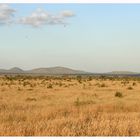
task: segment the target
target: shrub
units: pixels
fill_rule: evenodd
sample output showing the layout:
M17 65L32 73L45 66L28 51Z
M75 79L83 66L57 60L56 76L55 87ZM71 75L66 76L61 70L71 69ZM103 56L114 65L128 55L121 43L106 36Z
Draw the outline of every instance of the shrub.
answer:
M101 87L105 87L107 86L103 83L99 86Z
M92 77L90 75L88 78L88 81L92 81Z
M116 92L115 95L115 97L122 97L123 96L121 92Z
M136 83L134 81L132 85L135 86L136 86Z
M60 87L63 85L60 81L59 84Z
M26 81L24 82L23 83L24 88L26 86L31 84L27 81L26 83Z
M131 90L133 89L133 88L131 86L126 89Z
M49 88L53 88L52 84L50 84L46 87Z
M82 76L78 75L77 77L77 81L80 83L82 83Z
M22 88L18 87L18 91L21 91L21 89Z
M80 105L80 101L78 97L75 102L74 102L76 106L79 106Z
M78 97L74 103L75 105L76 106L86 105L95 104L95 102L91 100L80 100Z
M26 98L26 101L37 101L37 99L36 98L32 98L28 97L30 98Z

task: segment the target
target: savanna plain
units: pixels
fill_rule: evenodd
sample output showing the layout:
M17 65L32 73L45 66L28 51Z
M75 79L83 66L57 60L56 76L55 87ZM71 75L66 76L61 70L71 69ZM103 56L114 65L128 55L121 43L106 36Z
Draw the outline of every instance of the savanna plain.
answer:
M140 77L119 77L97 76L8 76L0 76L0 135L3 136L140 136Z

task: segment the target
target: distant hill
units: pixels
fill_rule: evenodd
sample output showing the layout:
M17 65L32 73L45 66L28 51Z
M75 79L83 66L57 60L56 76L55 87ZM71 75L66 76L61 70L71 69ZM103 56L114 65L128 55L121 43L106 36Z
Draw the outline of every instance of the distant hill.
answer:
M111 71L113 72L109 72L106 74L119 75L131 75L140 74L140 73L133 72L127 71Z
M7 70L5 69L0 69L0 74L37 74L41 75L39 74L44 75L56 75L71 74L82 74L97 75L103 75L101 74L110 75L140 75L140 73L133 72L127 71L114 71L106 73L92 73L79 70L76 70L64 67L56 66L58 67L39 68L38 68L30 70L23 70L17 67L13 67L13 68Z
M83 71L78 70L74 70L69 68L63 67L51 67L49 68L39 68L27 71L29 72L27 73L31 73L46 74L81 74L88 73Z
M17 67L13 67L15 68L8 69L10 70L0 69L0 73L7 74L49 74L49 75L53 74L51 75L56 74L84 74L89 73L84 71L78 70L76 70L64 67L56 67L42 68L38 68L26 71L21 69Z
M9 69L8 72L13 73L23 73L25 72L21 69L17 67L16 67Z
M15 67L13 68L12 68L8 70L4 69L0 69L0 73L24 73L24 71L22 69Z

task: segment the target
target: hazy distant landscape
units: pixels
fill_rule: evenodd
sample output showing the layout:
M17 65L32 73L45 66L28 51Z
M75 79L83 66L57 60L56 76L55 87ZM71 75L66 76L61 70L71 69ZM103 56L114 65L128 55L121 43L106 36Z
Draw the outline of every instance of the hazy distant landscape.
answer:
M57 67L43 68L38 68L30 70L26 70L26 71L21 69L17 67L13 67L15 68L8 69L10 70L0 69L0 73L2 74L6 73L4 74L39 74L54 75L52 74L56 75L59 74L57 75L62 74L85 74L89 72L86 72L78 70L74 70L69 68L63 67Z
M115 75L122 76L120 75L125 76L125 75L128 76L140 76L140 73L136 72L124 71L115 71L104 73L100 73L88 72L80 70L76 70L69 68L57 66L57 67L41 68L37 68L30 70L24 70L20 68L16 67L14 67L10 69L6 70L8 69L0 69L0 73L1 75L6 74L18 74L16 75L20 74L18 75L22 74L27 75L32 75L36 74L41 75L108 75L117 76Z

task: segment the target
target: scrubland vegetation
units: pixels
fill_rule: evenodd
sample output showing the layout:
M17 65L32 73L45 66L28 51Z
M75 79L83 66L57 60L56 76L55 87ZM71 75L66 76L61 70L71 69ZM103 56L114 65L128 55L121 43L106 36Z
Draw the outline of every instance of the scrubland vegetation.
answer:
M132 77L108 77L102 76L98 77L90 76L59 76L61 77L53 76L41 76L43 77L35 76L1 76L0 79L0 135L3 136L140 136L140 78Z

